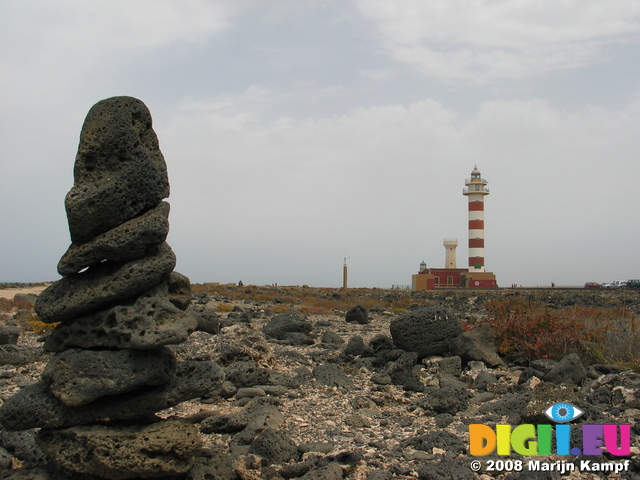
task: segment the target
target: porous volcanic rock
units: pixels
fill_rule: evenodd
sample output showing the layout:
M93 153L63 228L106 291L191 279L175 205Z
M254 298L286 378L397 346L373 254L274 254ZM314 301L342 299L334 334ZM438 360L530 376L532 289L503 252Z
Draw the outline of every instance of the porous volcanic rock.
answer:
M462 333L461 324L457 314L453 311L443 306L429 306L404 313L392 321L389 328L395 346L400 349L418 353L419 358L444 354L449 350L449 342Z
M0 409L0 423L7 430L22 430L39 427L48 428L57 428L95 423L110 420L131 420L148 417L156 412L193 398L209 396L220 386L224 377L223 370L213 361L186 361L177 363L174 375L168 383L152 388L146 388L118 395L105 396L87 405L76 407L69 407L53 395L44 382L39 382L25 386L17 393L7 399Z
M182 343L197 328L198 320L186 311L192 298L189 279L173 271L177 259L167 243L169 204L162 200L170 194L166 166L154 132L149 111L141 101L130 97L115 97L98 102L89 112L82 129L74 170L74 184L65 201L72 244L57 265L63 278L46 288L34 303L36 312L44 323L59 323L48 337L44 349L57 352L45 368L39 382L27 384L0 406L0 422L7 431L39 428L38 441L58 472L100 479L161 478L187 473L202 443L195 426L169 420L159 421L155 413L194 398L213 395L224 379L224 372L214 361L176 360L175 354L164 345Z
M159 284L169 275L175 266L176 258L168 244L162 243L154 248L154 252L146 257L125 262L102 262L88 269L84 272L66 276L43 291L34 305L41 321L48 323L53 323L72 319L81 315L101 310L118 302L137 296Z
M20 334L20 330L18 327L8 326L0 327L0 345L10 345L8 344L16 345L18 341Z
M485 323L478 326L477 329L465 332L449 341L449 347L451 354L458 356L466 363L470 361L481 361L490 367L495 367L504 363L497 353L494 340L494 332L490 325Z
M288 335L298 333L306 336L313 328L312 324L308 322L304 315L295 311L290 311L274 316L271 320L263 329L264 332L268 337L280 340L286 339Z
M189 470L201 445L195 426L177 421L165 421L148 425L112 428L104 425L78 426L65 429L41 430L36 438L40 446L50 459L63 470L115 480L137 478L154 478L163 476L184 474Z
M153 350L97 350L69 349L57 355L49 362L42 375L42 379L54 395L67 406L76 407L88 404L103 396L129 392L140 388L161 385L169 381L175 369L175 359L173 353L166 349L161 348Z
M558 362L543 378L543 380L554 383L564 383L580 385L587 375L587 371L584 367L580 358L576 353L570 353Z
M70 348L117 348L150 349L163 345L181 343L197 328L197 319L174 305L169 297L168 284L165 282L145 292L136 298L104 310L75 318L72 322L63 322L48 336L44 346L45 350L58 352Z
M343 351L343 354L348 357L353 357L361 355L365 352L366 346L363 339L360 335L352 335L349 339L347 344Z
M323 364L313 368L313 375L319 383L323 384L323 385L339 387L350 390L355 388L353 382L344 371L334 364Z
M175 271L168 276L168 287L169 301L180 310L186 311L190 305L190 304L193 299L193 295L191 289L191 284L189 278Z
M369 319L367 310L363 307L361 305L357 305L346 312L345 318L346 322L350 323L367 324L369 323Z
M85 243L157 206L160 201L169 196L169 185L166 165L153 129L150 112L143 102L134 97L111 97L101 101L90 109L81 131L79 146L74 167L74 186L66 196L65 205L72 242L76 244Z
M297 459L299 455L297 446L287 435L270 428L267 428L259 434L257 438L252 443L249 449L249 453L255 454L260 456L272 463L283 463Z
M63 276L80 272L84 268L92 266L105 260L124 262L148 255L152 249L166 239L169 229L168 217L170 206L167 202L163 201L150 210L108 231L85 243L78 245L73 243L58 263L58 273Z

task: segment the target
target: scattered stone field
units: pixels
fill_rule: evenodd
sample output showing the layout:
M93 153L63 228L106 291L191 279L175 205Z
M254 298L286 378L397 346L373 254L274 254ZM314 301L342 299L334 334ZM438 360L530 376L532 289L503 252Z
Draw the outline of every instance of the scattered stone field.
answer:
M492 291L441 290L430 293L376 289L341 290L304 287L275 287L194 285L194 298L188 310L198 319L198 328L185 342L169 347L178 361L214 361L224 370L225 381L212 386L209 393L157 413L158 418L196 425L203 447L188 473L172 480L337 479L385 480L390 479L559 479L640 478L640 374L616 365L587 365L573 354L559 360L540 359L516 363L498 356L490 332L462 331L460 321L480 322L486 315L485 303L492 298L519 297L546 304L553 309L573 306L626 309L636 316L640 310L640 290L503 289ZM582 445L579 424L630 424L630 455L620 458L607 454L597 457L552 455L529 457L518 454L475 457L469 454L469 424L508 425L553 423L543 415L549 405L566 401L586 412L573 423L571 446ZM18 307L0 313L0 331L20 333L0 344L0 402L39 380L53 354L42 350L47 335L23 330L24 302ZM0 430L0 479L60 480L60 476L47 468L48 461L35 440L35 430L14 431ZM626 471L587 471L578 467L585 461L614 465L629 459ZM577 465L574 470L527 472L528 461L535 458L545 465ZM495 460L523 461L523 471L508 471ZM473 460L480 460L480 470L471 469Z

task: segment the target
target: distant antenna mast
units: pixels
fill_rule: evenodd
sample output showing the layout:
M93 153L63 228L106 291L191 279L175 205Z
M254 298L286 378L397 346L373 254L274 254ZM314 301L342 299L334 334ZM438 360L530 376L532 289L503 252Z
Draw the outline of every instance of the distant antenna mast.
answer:
M345 251L343 267L343 289L347 290L348 286L348 273L347 260L351 258L346 256L346 251Z

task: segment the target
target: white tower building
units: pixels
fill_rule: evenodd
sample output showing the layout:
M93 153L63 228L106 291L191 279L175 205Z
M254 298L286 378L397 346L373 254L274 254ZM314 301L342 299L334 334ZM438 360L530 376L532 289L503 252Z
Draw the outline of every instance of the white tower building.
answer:
M469 248L469 272L484 272L485 263L484 254L484 197L489 194L489 189L486 187L488 183L485 179L481 178L481 174L476 165L471 174L471 178L466 179L463 195L468 196L468 212L469 216L468 220Z
M442 242L445 248L445 264L444 268L449 269L456 269L456 248L458 245L457 239L446 239Z

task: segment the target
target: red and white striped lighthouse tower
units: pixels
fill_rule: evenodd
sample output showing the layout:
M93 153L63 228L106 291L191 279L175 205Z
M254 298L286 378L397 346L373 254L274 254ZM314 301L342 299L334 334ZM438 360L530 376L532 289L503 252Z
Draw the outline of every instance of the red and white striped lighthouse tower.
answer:
M485 179L481 178L481 174L476 165L471 173L471 178L466 179L463 195L468 196L468 207L469 219L468 223L469 239L469 272L484 272L485 263L484 254L484 197L489 194L489 190L486 186L488 183Z

